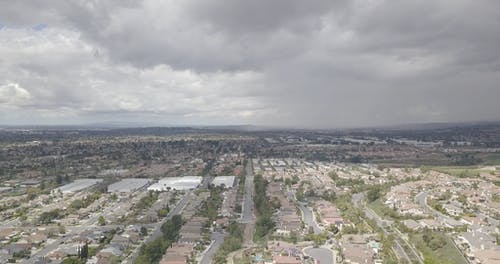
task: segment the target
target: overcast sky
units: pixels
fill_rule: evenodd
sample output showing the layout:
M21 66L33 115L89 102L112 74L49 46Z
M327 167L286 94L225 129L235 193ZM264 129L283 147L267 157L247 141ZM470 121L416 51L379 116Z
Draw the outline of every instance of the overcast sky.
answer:
M146 0L26 0L28 1L0 1L0 124L76 124L110 122L144 122L168 125L216 125L239 124L326 128L436 122L500 120L500 0L396 0L392 1L372 0Z

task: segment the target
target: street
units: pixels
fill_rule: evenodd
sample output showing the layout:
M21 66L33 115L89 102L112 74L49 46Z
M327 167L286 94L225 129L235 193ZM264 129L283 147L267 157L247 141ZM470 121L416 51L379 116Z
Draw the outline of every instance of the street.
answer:
M154 227L153 233L148 237L147 237L143 243L148 243L161 236L162 234L161 227L167 220L172 218L175 215L180 214L188 202L190 196L192 192L191 191L187 191L186 193L180 200L177 204L167 215L163 220L155 224ZM138 247L121 263L132 264L137 257L139 253L139 248L141 247Z
M222 244L226 235L226 234L221 231L216 231L212 233L211 237L212 243L203 255L199 263L200 264L211 264L213 256L217 251Z
M297 202L297 205L300 210L302 213L304 223L308 226L313 228L314 233L317 234L321 233L323 231L322 230L318 225L314 219L314 216L312 211L307 205L300 202Z
M312 210L308 207L307 203L305 203L298 201L297 200L293 192L289 190L287 191L288 199L294 201L294 202L300 210L302 215L302 219L305 224L309 227L312 227L315 234L318 234L322 232L322 230L317 223L314 218L314 216Z
M252 161L250 158L247 163L246 169L245 184L245 193L243 198L241 223L248 223L253 221L254 219L254 215L253 210L254 206L253 201L254 189L254 185L253 181L254 177L253 174Z

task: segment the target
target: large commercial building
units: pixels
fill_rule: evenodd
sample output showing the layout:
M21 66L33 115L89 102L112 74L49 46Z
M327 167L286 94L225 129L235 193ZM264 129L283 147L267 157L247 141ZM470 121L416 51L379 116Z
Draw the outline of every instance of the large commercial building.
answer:
M236 177L234 176L218 176L214 178L211 184L215 185L216 186L220 186L224 185L226 188L230 188L234 187Z
M55 190L57 190L61 191L63 193L68 193L77 192L86 189L95 185L98 183L104 181L101 179L80 179L73 181L73 182L60 187Z
M153 181L152 179L140 178L125 178L127 179L122 179L121 181L114 183L108 186L108 192L116 193L116 192L120 193L124 193L133 192L144 187Z
M159 180L159 182L154 184L149 187L148 186L148 190L160 191L175 190L186 190L193 189L199 186L202 180L202 176L185 176L181 177L170 177L164 178Z

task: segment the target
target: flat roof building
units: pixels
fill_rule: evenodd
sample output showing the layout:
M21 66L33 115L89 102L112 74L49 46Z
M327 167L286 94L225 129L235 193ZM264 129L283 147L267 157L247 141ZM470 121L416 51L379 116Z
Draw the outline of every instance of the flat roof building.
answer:
M220 186L224 185L226 188L230 188L234 187L236 177L234 176L218 176L213 179L212 184L216 186Z
M166 191L171 189L174 190L186 190L193 189L199 186L202 180L202 176L184 176L182 177L171 177L160 179L158 183L152 184L149 188L148 186L148 190L159 191Z
M60 187L55 190L57 190L61 191L63 193L68 193L77 192L85 189L95 185L103 181L103 179L80 179L73 181L73 182Z
M127 178L117 182L116 182L108 186L108 192L117 193L115 192L124 193L133 192L144 187L153 181L152 179L140 178Z

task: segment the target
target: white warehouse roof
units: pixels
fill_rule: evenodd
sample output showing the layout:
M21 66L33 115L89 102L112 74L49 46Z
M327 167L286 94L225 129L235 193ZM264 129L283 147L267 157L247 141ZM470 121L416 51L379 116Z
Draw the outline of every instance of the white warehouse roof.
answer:
M144 178L127 178L117 182L116 182L108 186L108 192L132 192L137 190L145 186L154 180L150 179Z
M218 186L225 185L226 188L229 188L234 187L235 179L237 177L233 176L218 176L214 178L212 182L213 185Z
M182 190L194 189L194 188L198 187L202 180L202 176L185 176L181 177L170 177L164 178L159 180L159 182L154 184L149 187L148 186L148 190L161 191L165 191L169 189Z
M73 181L73 182L60 187L56 190L60 190L62 193L66 193L77 192L90 187L98 183L103 181L103 179L80 179Z

